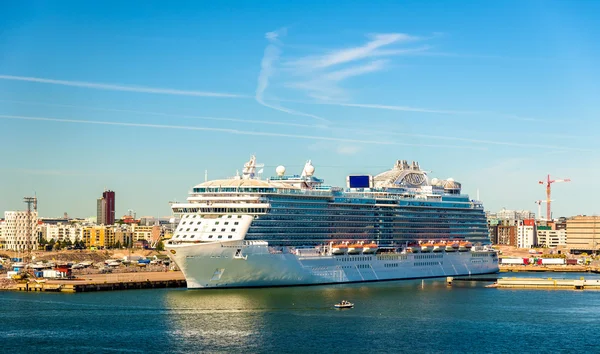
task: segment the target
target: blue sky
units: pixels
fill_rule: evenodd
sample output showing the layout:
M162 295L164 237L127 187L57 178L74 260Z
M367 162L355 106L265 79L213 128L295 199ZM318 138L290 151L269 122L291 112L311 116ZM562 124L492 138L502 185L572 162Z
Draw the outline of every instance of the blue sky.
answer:
M188 2L175 5L164 2L44 2L1 2L0 7L0 179L0 210L23 209L22 197L37 192L42 216L94 216L96 199L106 187L116 191L118 216L133 208L139 215L169 215L168 201L185 199L188 189L203 181L206 168L211 179L232 176L253 153L264 164L268 176L279 163L298 173L307 159L312 159L317 174L333 185L344 185L347 173L378 173L392 166L396 159L416 160L436 178L452 177L463 183L463 191L474 195L478 189L487 209L538 209L533 201L545 198L545 189L536 182L549 174L558 178L570 177L573 182L554 185L554 216L599 213L600 145L597 139L600 89L600 26L600 1L465 1L295 2Z

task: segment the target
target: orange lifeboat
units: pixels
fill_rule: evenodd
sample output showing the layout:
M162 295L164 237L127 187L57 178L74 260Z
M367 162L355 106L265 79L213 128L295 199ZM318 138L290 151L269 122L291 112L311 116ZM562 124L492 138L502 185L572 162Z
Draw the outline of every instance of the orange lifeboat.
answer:
M466 242L461 242L460 241L458 250L461 252L470 251L471 247L472 249L472 244L470 242L464 241Z
M457 251L459 247L459 243L455 241L449 241L446 245L445 249L447 253L448 252L453 252Z
M433 244L431 243L423 243L419 246L421 246L421 252L431 252L433 249Z
M363 245L358 243L356 243L348 245L348 253L351 254L356 254L360 253L363 249Z
M337 255L346 253L348 246L344 244L335 244L337 245L332 245L331 252L333 254Z
M364 245L363 246L363 253L367 254L368 253L374 253L377 251L378 247L378 245L372 242Z
M445 246L445 244L441 242L438 242L433 244L433 252L440 252L444 250Z
M412 244L408 244L406 251L409 253L419 253L421 249L421 248L419 244L414 243Z

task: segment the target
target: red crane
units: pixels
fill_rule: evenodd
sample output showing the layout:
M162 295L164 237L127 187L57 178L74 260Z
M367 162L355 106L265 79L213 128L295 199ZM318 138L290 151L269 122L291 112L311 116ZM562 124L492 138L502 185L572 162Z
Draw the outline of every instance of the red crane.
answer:
M546 201L547 205L547 220L550 221L551 219L551 185L552 183L565 182L570 182L571 180L567 178L568 179L560 179L552 180L550 179L550 175L547 175L547 180L545 181L540 181L537 183L542 184L546 184L546 191L547 197Z

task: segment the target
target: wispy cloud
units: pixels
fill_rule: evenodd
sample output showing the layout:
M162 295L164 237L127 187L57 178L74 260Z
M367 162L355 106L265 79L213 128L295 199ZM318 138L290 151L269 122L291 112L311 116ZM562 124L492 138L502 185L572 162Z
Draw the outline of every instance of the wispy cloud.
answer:
M0 115L0 119L53 122L83 124L120 126L148 128L199 131L208 131L239 135L280 137L309 140L318 140L379 145L416 146L421 147L466 149L477 150L485 150L485 148L474 146L441 145L433 144L422 144L400 143L395 141L375 140L367 140L344 138L321 136L262 132L258 132L225 128L169 125L122 122L87 120L68 119L56 118L9 115Z
M331 72L326 74L324 78L327 80L336 81L340 81L350 77L356 76L380 70L384 67L387 61L383 60L376 60L369 63Z
M309 67L313 69L322 69L374 56L391 55L400 54L399 52L395 53L390 52L386 53L377 50L378 49L392 44L418 40L418 37L416 37L401 33L390 33L386 34L375 34L369 35L370 41L361 46L332 51L320 56L311 56L288 62L287 65L295 67Z
M346 90L342 89L341 82L347 79L383 70L387 68L389 62L388 57L412 54L428 50L430 46L424 46L413 48L394 48L389 46L422 40L423 38L401 33L385 33L381 34L372 34L368 36L368 40L364 45L333 50L327 50L318 55L312 55L284 61L283 65L287 74L292 78L284 84L285 87L304 91L307 96L322 101L345 101L349 98Z
M278 60L281 53L281 50L279 46L281 42L279 38L285 35L287 32L287 28L283 28L276 31L266 33L265 37L269 42L265 50L261 63L261 69L259 75L255 98L258 103L266 107L279 111L293 115L302 116L313 118L323 122L330 123L327 119L311 114L297 111L279 105L265 102L264 93L269 85L269 81L275 71L275 65Z
M105 90L160 94L186 96L206 97L229 98L246 98L250 96L231 93L226 93L199 91L183 90L164 88L160 88L137 86L128 86L124 85L77 81L60 80L44 78L7 75L0 75L0 79L5 80L22 81L57 85L77 87Z

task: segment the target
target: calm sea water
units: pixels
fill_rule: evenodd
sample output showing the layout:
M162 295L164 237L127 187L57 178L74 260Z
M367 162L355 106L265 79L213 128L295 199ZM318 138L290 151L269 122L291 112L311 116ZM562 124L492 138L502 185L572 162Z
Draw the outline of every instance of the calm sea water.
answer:
M309 352L441 352L445 353L600 352L600 292L581 291L511 290L487 288L481 283L457 283L449 289L442 280L426 280L310 287L205 291L178 289L144 290L73 294L31 293L0 293L0 351L8 353L43 351L66 352ZM355 302L356 308L348 310L335 310L331 305L343 299ZM578 277L582 274L555 274L551 277ZM517 273L513 276L541 276L537 274Z

